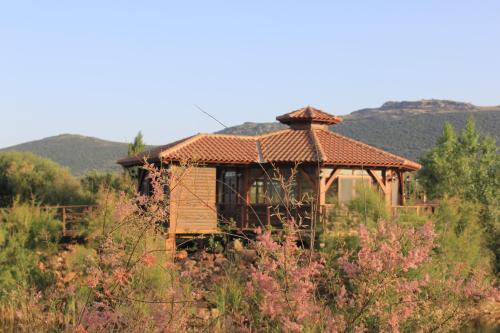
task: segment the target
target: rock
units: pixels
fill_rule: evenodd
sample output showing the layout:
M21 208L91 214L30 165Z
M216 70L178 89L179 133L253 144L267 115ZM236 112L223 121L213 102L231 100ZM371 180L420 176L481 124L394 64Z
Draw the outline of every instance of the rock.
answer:
M220 311L216 308L212 308L210 311L210 313L212 318L216 318L220 316Z
M244 249L244 247L242 243L239 239L237 239L235 240L229 244L229 248L235 251L236 252L242 252Z
M210 313L208 309L206 308L199 308L197 312L197 316L205 321L207 321L210 317Z
M257 251L252 249L244 249L242 252L242 258L246 261L250 262L254 262L257 258Z
M69 282L75 278L76 274L75 272L68 272L64 277L62 280L64 283L68 283Z

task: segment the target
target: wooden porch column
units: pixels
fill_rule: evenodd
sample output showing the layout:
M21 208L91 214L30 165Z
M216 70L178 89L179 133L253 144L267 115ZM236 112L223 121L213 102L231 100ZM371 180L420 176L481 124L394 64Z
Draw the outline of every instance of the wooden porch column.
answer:
M324 221L323 208L326 202L326 178L322 173L322 169L323 168L319 167L316 170L316 175L315 175L317 187L317 207L318 211L317 214L318 218L318 222L320 222Z
M404 172L400 170L397 172L398 182L398 204L402 206L405 204L405 193Z
M165 242L165 248L167 260L173 261L175 257L176 249L176 234L178 213L178 209L180 196L178 191L173 191L179 184L180 180L180 176L177 168L172 167L172 171L169 176L169 204L168 208L169 212L168 217L168 228L166 237Z
M242 207L241 226L243 228L248 228L249 218L250 193L250 189L252 184L252 182L250 170L251 169L245 168L242 173L243 177L242 195L242 201L243 209Z
M385 186L385 196L386 206L390 209L392 206L392 188L391 183L392 171L390 170L385 170L383 171L383 175Z
M317 173L317 177L318 181L317 180L318 188L318 207L321 209L326 203L326 190L327 192L326 183L327 179L323 173L321 168L319 168Z

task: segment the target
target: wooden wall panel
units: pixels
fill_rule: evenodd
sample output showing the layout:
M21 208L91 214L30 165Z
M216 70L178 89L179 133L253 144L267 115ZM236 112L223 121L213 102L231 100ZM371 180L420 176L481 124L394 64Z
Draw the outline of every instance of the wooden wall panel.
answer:
M190 167L186 168L172 165L172 178L170 186L170 226L169 233L183 234L190 233L208 233L217 231L216 194L216 169L208 167Z

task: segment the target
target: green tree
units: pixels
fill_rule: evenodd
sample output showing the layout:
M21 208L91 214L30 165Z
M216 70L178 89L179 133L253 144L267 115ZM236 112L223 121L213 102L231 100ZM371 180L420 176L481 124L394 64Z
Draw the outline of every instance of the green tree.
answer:
M143 136L141 131L139 131L135 138L133 142L128 145L128 156L134 156L141 152L145 150L145 145L143 141Z
M142 131L139 131L135 138L133 142L128 145L128 156L134 156L141 152L145 150L145 145L143 141L143 136L141 132ZM129 175L133 180L137 180L139 173L139 167L131 167L127 169Z
M29 201L34 200L42 204L70 204L81 203L86 200L81 190L78 180L70 174L69 170L50 160L25 152L5 152L0 154L0 206L7 206L12 204L13 200L17 197L22 201Z
M134 189L134 185L131 181L130 177L126 174L121 174L106 172L102 172L92 171L85 174L80 180L83 190L95 196L102 189L108 189L117 192L123 191L129 193L133 193Z
M463 200L481 205L480 214L482 226L486 231L488 245L496 257L496 271L500 271L500 219L498 198L500 197L500 157L498 147L494 139L489 136L481 136L475 125L474 117L470 117L467 121L466 125L458 137L450 124L445 124L442 137L438 141L436 146L422 158L423 168L418 176L428 195L432 198L442 199L446 197L457 197Z
M422 163L424 167L420 172L419 177L422 184L431 198L439 197L446 193L452 195L456 194L455 192L458 188L457 170L455 166L456 162L457 147L458 143L457 135L454 128L450 123L446 122L443 128L443 134L438 140L436 146L422 158Z

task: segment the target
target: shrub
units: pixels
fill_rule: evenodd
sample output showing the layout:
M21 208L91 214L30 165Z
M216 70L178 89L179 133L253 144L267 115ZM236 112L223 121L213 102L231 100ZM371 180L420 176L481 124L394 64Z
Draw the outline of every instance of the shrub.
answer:
M92 171L87 173L80 178L80 182L84 191L90 192L93 196L96 196L100 190L105 189L113 191L118 193L123 191L129 194L133 194L135 190L135 185L130 177L126 174L121 174L106 172L102 172Z
M25 152L4 152L0 154L0 206L8 206L12 204L15 198L19 198L21 201L26 202L34 200L39 203L49 205L82 203L86 201L78 182L70 173L67 169L50 160Z
M0 223L0 267L0 292L2 297L6 297L10 291L18 286L43 290L55 282L54 273L44 269L50 256L57 252L57 243L61 229L61 222L55 219L54 212L44 210L39 207L15 202L11 210L3 210Z

